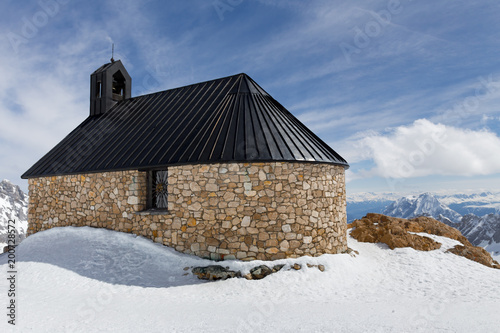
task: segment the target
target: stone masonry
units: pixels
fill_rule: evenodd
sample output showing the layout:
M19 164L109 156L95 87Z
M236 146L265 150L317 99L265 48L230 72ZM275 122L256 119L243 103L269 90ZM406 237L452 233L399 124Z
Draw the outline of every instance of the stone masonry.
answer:
M168 212L155 213L146 210L146 171L123 171L47 177L29 179L29 234L54 227L69 226L90 226L137 234L171 247L181 252L214 259L270 260L307 255L316 256L326 253L339 253L346 250L346 200L344 167L330 164L272 162L268 163L232 163L172 166L168 168Z

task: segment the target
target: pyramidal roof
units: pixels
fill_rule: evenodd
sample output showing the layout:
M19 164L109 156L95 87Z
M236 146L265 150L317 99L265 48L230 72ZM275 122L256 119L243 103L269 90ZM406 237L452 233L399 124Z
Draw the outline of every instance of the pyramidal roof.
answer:
M347 162L274 99L247 75L245 73L124 100L118 103L104 114L89 117L25 173L22 178L119 170L159 168L172 165L208 163L239 162L295 161L337 164L348 167Z

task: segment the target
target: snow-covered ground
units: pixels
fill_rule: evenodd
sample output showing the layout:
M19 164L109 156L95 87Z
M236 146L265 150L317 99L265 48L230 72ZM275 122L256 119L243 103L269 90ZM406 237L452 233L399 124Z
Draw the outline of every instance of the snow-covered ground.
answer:
M347 254L275 261L271 264L300 262L303 268L299 271L285 269L262 280L233 279L214 282L201 282L182 268L213 263L208 261L182 254L142 238L102 229L65 227L53 229L30 236L17 249L17 324L15 328L7 324L6 314L1 315L0 332L304 332L500 332L500 270L495 270L443 251L419 252L409 248L390 250L384 245L358 242L349 237L349 246L360 252L355 258ZM0 281L1 307L6 313L7 299L7 259L5 254L0 256L1 276ZM245 272L259 263L230 261L222 264ZM326 265L325 272L306 267L305 263ZM448 239L444 248L454 245Z

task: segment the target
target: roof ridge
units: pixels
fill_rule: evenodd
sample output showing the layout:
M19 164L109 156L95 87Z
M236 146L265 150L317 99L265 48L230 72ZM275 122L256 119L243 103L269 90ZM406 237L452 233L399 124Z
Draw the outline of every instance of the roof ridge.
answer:
M241 73L237 83L234 86L228 93L229 94L246 94L244 93L258 94L266 96L271 96L261 87L249 76L245 73Z
M221 80L231 79L231 78L244 75L245 76L251 79L246 73L238 73L240 74L236 74L223 77L214 79L186 85L181 86L160 91L132 97L129 100L141 97L149 96L151 95L163 93L179 89L188 88L194 86L205 84Z

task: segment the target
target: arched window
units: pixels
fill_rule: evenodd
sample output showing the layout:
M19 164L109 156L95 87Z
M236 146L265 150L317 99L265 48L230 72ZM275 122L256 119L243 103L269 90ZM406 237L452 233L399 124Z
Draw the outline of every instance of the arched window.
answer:
M125 90L126 80L120 70L113 75L112 91L114 100L123 100L125 92Z

